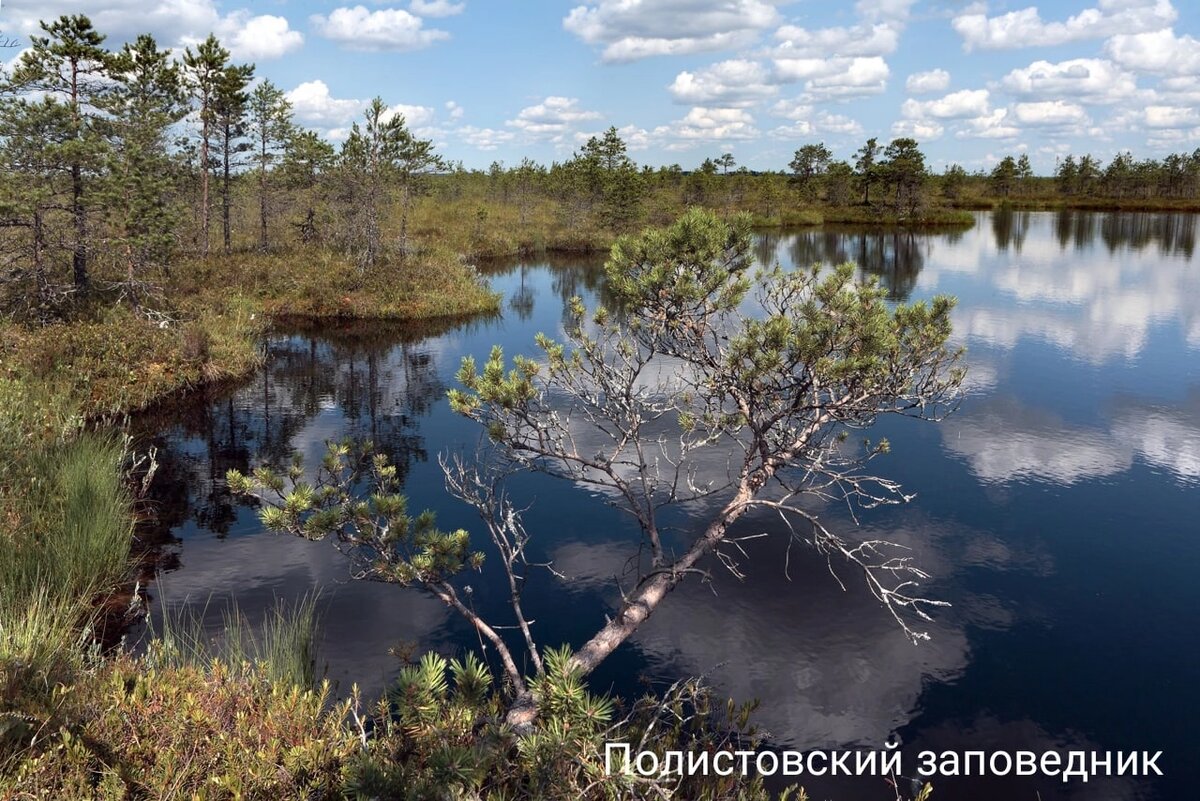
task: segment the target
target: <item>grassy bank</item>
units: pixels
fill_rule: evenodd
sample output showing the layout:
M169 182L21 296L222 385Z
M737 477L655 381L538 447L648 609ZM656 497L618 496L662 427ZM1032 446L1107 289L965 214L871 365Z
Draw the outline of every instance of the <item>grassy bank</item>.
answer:
M1075 196L1040 195L1036 196L988 196L976 197L955 202L956 207L969 209L988 210L1006 206L1015 210L1044 211L1068 210L1108 212L1132 212L1163 213L1167 212L1200 213L1200 199L1192 198L1115 198Z
M710 751L761 747L764 741L748 721L756 705L722 703L696 680L626 703L592 695L569 665L568 650L548 652L548 671L536 684L545 709L533 732L519 738L503 721L505 701L489 669L474 656L452 661L431 653L401 668L396 684L384 698L369 702L356 694L334 703L330 685L314 674L315 613L311 600L292 606L278 604L252 638L234 607L216 646L197 618L181 614L141 656L121 654L106 659L57 656L56 686L41 694L25 689L4 699L5 728L0 729L0 798L10 798L382 799L470 798L487 799L643 799L671 797L766 801L770 796L760 779L738 775L645 779L605 771L605 742L645 743L661 757L669 750ZM803 790L784 796L804 801Z
M27 388L31 394L56 397L90 421L134 412L201 385L243 377L261 365L261 336L274 319L283 317L424 320L495 311L499 302L470 265L443 251L361 274L341 256L323 250L305 254L238 254L180 263L163 282L155 317L97 298L67 319L45 326L0 324L0 375Z
M132 528L131 499L123 479L124 449L115 436L75 435L74 414L62 415L23 396L11 381L0 385L4 401L32 401L28 407L6 406L0 417L0 645L0 717L35 717L87 659L91 640L111 598L128 577ZM23 408L31 411L33 420L14 420Z

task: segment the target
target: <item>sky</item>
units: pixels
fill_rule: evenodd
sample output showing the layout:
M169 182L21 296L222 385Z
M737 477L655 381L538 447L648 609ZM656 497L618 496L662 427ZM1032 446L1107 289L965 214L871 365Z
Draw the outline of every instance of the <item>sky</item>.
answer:
M435 0L0 0L0 63L14 61L41 19L86 13L113 47L146 31L166 46L181 48L215 33L239 60L256 64L256 75L286 90L299 122L338 142L374 95L402 111L417 134L434 140L441 155L471 168L517 164L525 155L541 162L567 159L588 137L615 125L639 163L693 167L726 151L750 169L784 169L797 147L820 141L846 159L868 138L916 137L936 169L956 162L971 170L989 167L1006 154L1027 153L1038 172L1048 173L1062 154L1090 152L1105 160L1121 150L1154 157L1200 148L1200 2L1191 0L1000 0L965 2L950 0Z

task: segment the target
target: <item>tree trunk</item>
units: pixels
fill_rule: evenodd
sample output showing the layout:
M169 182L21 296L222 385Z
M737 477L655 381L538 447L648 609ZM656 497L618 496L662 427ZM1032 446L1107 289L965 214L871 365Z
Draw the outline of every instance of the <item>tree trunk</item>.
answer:
M82 178L81 169L78 164L73 164L71 169L72 175L72 211L74 219L75 237L72 260L73 270L73 279L76 288L82 292L86 292L89 281L87 266L87 256L86 239L87 235L85 210L82 201Z
M266 183L265 158L265 149L264 151L264 161L260 166L260 178L259 182L260 200L260 249L265 252L268 248L267 219L267 206Z
M48 295L48 286L46 278L44 259L45 239L42 210L36 206L33 212L33 262L39 302L45 299Z
M209 241L210 226L209 165L209 130L207 101L206 99L201 108L202 118L202 136L200 154L201 186L202 248L203 257L207 258L210 252Z
M400 239L401 252L402 256L406 256L408 243L407 240L407 228L408 220L411 204L411 197L409 181L406 177L403 183L402 198L402 209Z
M83 189L81 165L77 161L71 165L72 187L72 209L75 231L72 259L74 285L81 293L87 290L88 282L86 244L86 222L82 199ZM81 139L82 131L82 120L79 103L79 90L78 81L79 63L73 58L70 62L71 74L71 105L76 137Z
M592 671L623 642L628 639L697 563L723 540L730 525L743 515L748 507L746 503L753 495L750 487L744 483L737 493L683 556L674 563L645 580L626 601L622 609L590 640L573 655L571 662L586 675Z
M222 212L223 234L223 240L224 250L227 255L231 252L230 207L230 139L231 133L229 124L224 125L223 152Z

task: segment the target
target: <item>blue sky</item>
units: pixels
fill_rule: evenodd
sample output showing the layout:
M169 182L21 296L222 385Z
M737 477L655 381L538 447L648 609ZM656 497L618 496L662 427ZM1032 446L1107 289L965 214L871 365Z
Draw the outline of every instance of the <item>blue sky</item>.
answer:
M496 159L512 165L526 155L544 162L568 157L587 136L615 124L642 163L693 165L728 150L746 167L782 169L800 144L821 141L846 158L868 137L916 136L937 168L953 162L984 169L1005 153L1027 152L1038 171L1048 171L1061 153L1157 155L1200 147L1200 9L1190 0L1055 0L1032 5L1026 0L860 0L856 4L808 0L374 0L0 0L0 33L21 42L36 30L37 18L86 12L114 44L147 30L169 46L187 45L214 31L239 59L255 62L258 74L287 90L301 122L337 141L375 94L403 111L414 129L436 141L443 156L482 168ZM20 50L0 51L6 62Z

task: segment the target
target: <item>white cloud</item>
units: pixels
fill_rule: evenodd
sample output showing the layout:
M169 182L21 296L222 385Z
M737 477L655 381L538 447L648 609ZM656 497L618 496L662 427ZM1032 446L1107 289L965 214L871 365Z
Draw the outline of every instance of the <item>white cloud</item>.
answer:
M1170 28L1153 32L1120 34L1113 36L1106 45L1106 51L1110 58L1124 67L1141 72L1158 73L1172 75L1200 75L1200 41L1189 35L1177 36Z
M989 113L989 92L985 89L978 90L961 90L937 99L925 101L918 101L910 98L904 102L901 108L902 115L909 120L927 118L942 119L961 119L980 116Z
M250 17L249 11L236 11L224 19L216 32L230 50L233 57L240 59L259 60L278 58L301 47L304 40L302 33L290 29L288 20L284 17L269 15Z
M405 10L397 9L382 9L373 12L361 5L334 9L328 16L318 14L309 18L321 36L340 43L349 49L374 51L387 50L405 51L424 48L438 41L449 38L449 34L441 30L424 28L422 19Z
M446 101L445 107L450 118L454 120L461 119L464 115L465 112L461 105L454 101Z
M727 107L750 106L777 93L777 86L771 84L767 68L759 62L741 59L718 62L694 73L686 71L679 73L668 88L676 102L691 105L711 105Z
M1169 0L1099 0L1096 8L1087 8L1061 22L1047 22L1042 19L1037 8L1033 6L994 17L979 12L963 14L954 18L952 25L962 38L965 49L1005 49L1056 45L1087 39L1157 30L1173 23L1178 15Z
M627 125L618 129L618 133L622 139L626 142L627 146L630 151L638 151L648 149L653 143L653 135L651 132L633 125Z
M940 92L948 88L951 76L948 71L941 69L935 69L930 71L915 73L909 76L906 82L906 90L912 94L920 94Z
M460 138L469 145L481 151L492 151L503 145L513 141L516 136L510 131L487 128L479 128L472 126L464 126L457 131Z
M996 109L991 112L964 121L964 127L957 132L960 138L1005 139L1015 138L1020 135L1021 129L1013 125L1007 109Z
M187 37L200 40L220 24L220 16L211 0L95 0L88 2L77 0L41 0L40 2L24 3L14 6L11 2L3 4L4 30L27 34L42 34L38 22L43 19L49 20L64 14L86 13L97 29L115 39L130 37L143 32L151 32L164 43L179 44Z
M845 115L833 114L823 110L814 112L813 106L795 101L780 100L771 109L772 115L794 121L793 125L777 127L770 132L774 138L792 138L820 133L855 135L862 133L863 127L858 121Z
M1107 60L1082 58L1055 63L1039 60L1026 67L1012 70L1002 81L1003 86L1012 93L1020 95L1065 98L1096 104L1113 103L1133 95L1137 90L1136 80L1133 75Z
M803 81L807 92L806 100L817 100L863 96L881 93L885 90L890 71L886 61L881 57L867 57L837 58L823 59L815 58L775 59L776 76L780 81L789 82Z
M428 127L435 119L436 113L433 108L424 106L403 104L389 105L387 110L382 116L382 121L386 122L401 114L407 126L420 136L428 136L431 131Z
M337 99L332 96L328 87L321 79L302 83L288 92L286 96L299 120L308 124L333 128L346 125L365 108L367 102L357 99Z
M661 126L654 131L659 136L674 139L676 143L717 142L758 138L759 132L754 126L754 119L746 110L734 108L715 108L693 107L684 118L676 121L669 126Z
M1200 113L1196 108L1190 107L1168 106L1157 105L1145 107L1144 112L1144 122L1147 127L1158 129L1169 129L1188 128L1200 126Z
M412 13L426 17L442 17L460 14L465 10L466 2L460 2L456 3L449 0L410 0L409 6Z
M907 119L894 122L891 129L893 135L899 137L910 137L922 141L931 141L939 138L945 133L942 124L929 120L921 120Z
M868 20L905 20L909 14L911 7L917 0L859 0L855 5L855 10L859 15Z
M507 125L518 129L529 137L561 142L564 135L583 122L599 119L601 115L597 112L579 109L579 99L557 96L550 96L540 103L523 108L514 119L507 121Z
M895 51L899 40L900 26L893 23L878 23L870 26L841 27L811 30L792 25L785 25L777 31L776 36L781 42L777 52L780 57L805 58L821 58L831 56L878 56L890 54Z
M736 48L750 44L762 30L779 22L779 15L772 2L765 0L589 0L572 9L563 21L564 28L590 45L603 45L602 57L605 62L625 62L653 56L686 54Z
M782 140L791 140L804 138L813 136L818 133L814 124L807 120L801 120L788 125L778 126L770 131L770 137Z
M846 135L860 135L863 131L863 126L856 120L844 115L821 112L817 118L817 127L819 131L835 134Z
M771 107L771 113L775 116L797 121L808 120L813 117L813 107L806 103L794 101L780 100Z
M369 105L368 101L357 99L339 99L332 96L329 87L320 79L302 83L285 94L299 121L325 130L326 137L333 140L340 140L348 136L350 125ZM436 112L432 107L404 104L390 104L384 116L385 121L400 114L404 116L406 124L419 136L429 137L441 132L429 127L436 119Z
M1090 120L1085 110L1080 105L1060 100L1021 103L1015 104L1014 115L1017 121L1024 125L1053 127L1087 125Z
M238 59L259 60L276 58L303 46L303 34L291 29L286 17L271 15L255 15L248 9L236 9L225 15L220 14L213 0L63 0L43 0L13 7L10 3L3 5L3 29L23 34L41 34L39 21L52 19L63 14L87 14L97 30L109 36L109 44L113 45L142 33L151 33L165 46L185 46L201 41L211 32L216 34Z

